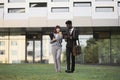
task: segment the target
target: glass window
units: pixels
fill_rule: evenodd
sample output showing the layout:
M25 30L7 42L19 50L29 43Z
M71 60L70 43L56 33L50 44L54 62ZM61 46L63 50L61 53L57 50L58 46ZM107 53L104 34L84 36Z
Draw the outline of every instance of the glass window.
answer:
M25 8L8 8L8 13L25 13Z
M5 50L0 50L0 55L4 55L5 54Z
M51 51L50 39L49 35L44 35L43 38L43 43L42 47L43 51L43 57L48 55L50 52L48 51Z
M52 7L51 10L51 12L55 13L60 12L69 12L69 7Z
M41 2L43 3L31 3L29 4L30 8L37 7L47 7L47 3L45 2Z
M96 12L114 12L114 7L96 7Z
M117 38L112 38L111 41L111 54L112 62L115 63L120 64L120 38L116 37L118 36L113 35L112 36Z
M112 34L111 38L116 39L120 39L120 32L119 32L115 31L117 32L112 32Z
M28 51L28 56L33 56L33 51Z
M69 2L69 0L51 0L51 2Z
M0 34L0 39L5 40L3 39L8 39L8 33L7 33L3 30L0 29L1 33Z
M17 46L17 41L11 41L11 45L13 46Z
M35 56L36 60L38 57L40 60L41 51L41 47L40 49L41 44L40 46L41 42L36 40L35 43L35 47L34 45L35 49Z
M91 7L91 2L74 2L73 5L75 7Z
M99 59L99 63L106 64L110 63L111 59L110 56L111 55L111 51L110 51L111 49L110 45L111 47L110 43L110 39L99 39L99 41L98 39L96 43L98 44L96 44L98 47L97 51L98 50L99 57L98 55Z
M118 2L118 7L120 7L120 2Z
M0 8L4 8L4 3L0 3Z
M3 13L4 15L4 4L2 3L0 3L0 17L3 18L4 18Z
M17 50L12 50L11 53L13 56L17 56L18 52Z
M8 0L9 3L21 2L25 2L25 0Z
M4 41L0 41L0 46L4 46L5 44L5 42Z
M33 56L33 41L27 41L27 52L28 56Z

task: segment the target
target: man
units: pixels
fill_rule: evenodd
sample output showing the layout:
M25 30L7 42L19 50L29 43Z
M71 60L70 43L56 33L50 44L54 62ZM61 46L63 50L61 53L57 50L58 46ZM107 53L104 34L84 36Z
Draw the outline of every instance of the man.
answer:
M77 45L76 44L76 40L78 40L78 31L74 28L72 26L72 21L68 20L69 21L65 21L67 22L65 23L67 27L67 29L66 33L64 37L66 42L67 42L66 47L66 54L67 66L67 70L64 71L67 73L73 73L75 70L75 57L73 51L73 46ZM72 62L71 64L69 63Z

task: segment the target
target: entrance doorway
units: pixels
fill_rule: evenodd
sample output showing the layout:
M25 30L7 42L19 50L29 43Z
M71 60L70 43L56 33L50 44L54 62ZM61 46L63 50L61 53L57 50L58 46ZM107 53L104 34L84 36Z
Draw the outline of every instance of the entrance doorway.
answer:
M35 33L33 34L29 34L27 35L26 46L26 62L29 63L40 63L42 60L42 46L41 48L42 44L41 46L42 42L41 43L42 39L42 38L40 33Z

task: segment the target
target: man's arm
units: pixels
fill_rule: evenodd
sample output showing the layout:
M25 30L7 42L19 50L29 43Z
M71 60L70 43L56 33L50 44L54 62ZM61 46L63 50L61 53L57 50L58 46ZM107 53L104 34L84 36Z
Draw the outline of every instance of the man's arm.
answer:
M78 40L79 31L75 29L73 33L72 39L74 40Z
M64 38L67 43L67 39L68 41L70 38L70 36L67 30L65 34L64 33Z

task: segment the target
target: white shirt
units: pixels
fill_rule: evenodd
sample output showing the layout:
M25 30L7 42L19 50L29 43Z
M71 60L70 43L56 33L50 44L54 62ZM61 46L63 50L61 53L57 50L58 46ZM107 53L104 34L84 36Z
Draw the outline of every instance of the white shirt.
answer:
M70 28L70 35L71 35L74 29L73 27L71 30Z
M57 41L53 43L52 42L52 46L56 46L56 45L60 47L62 47L61 43L62 37L59 36L59 34L54 34L55 38Z

